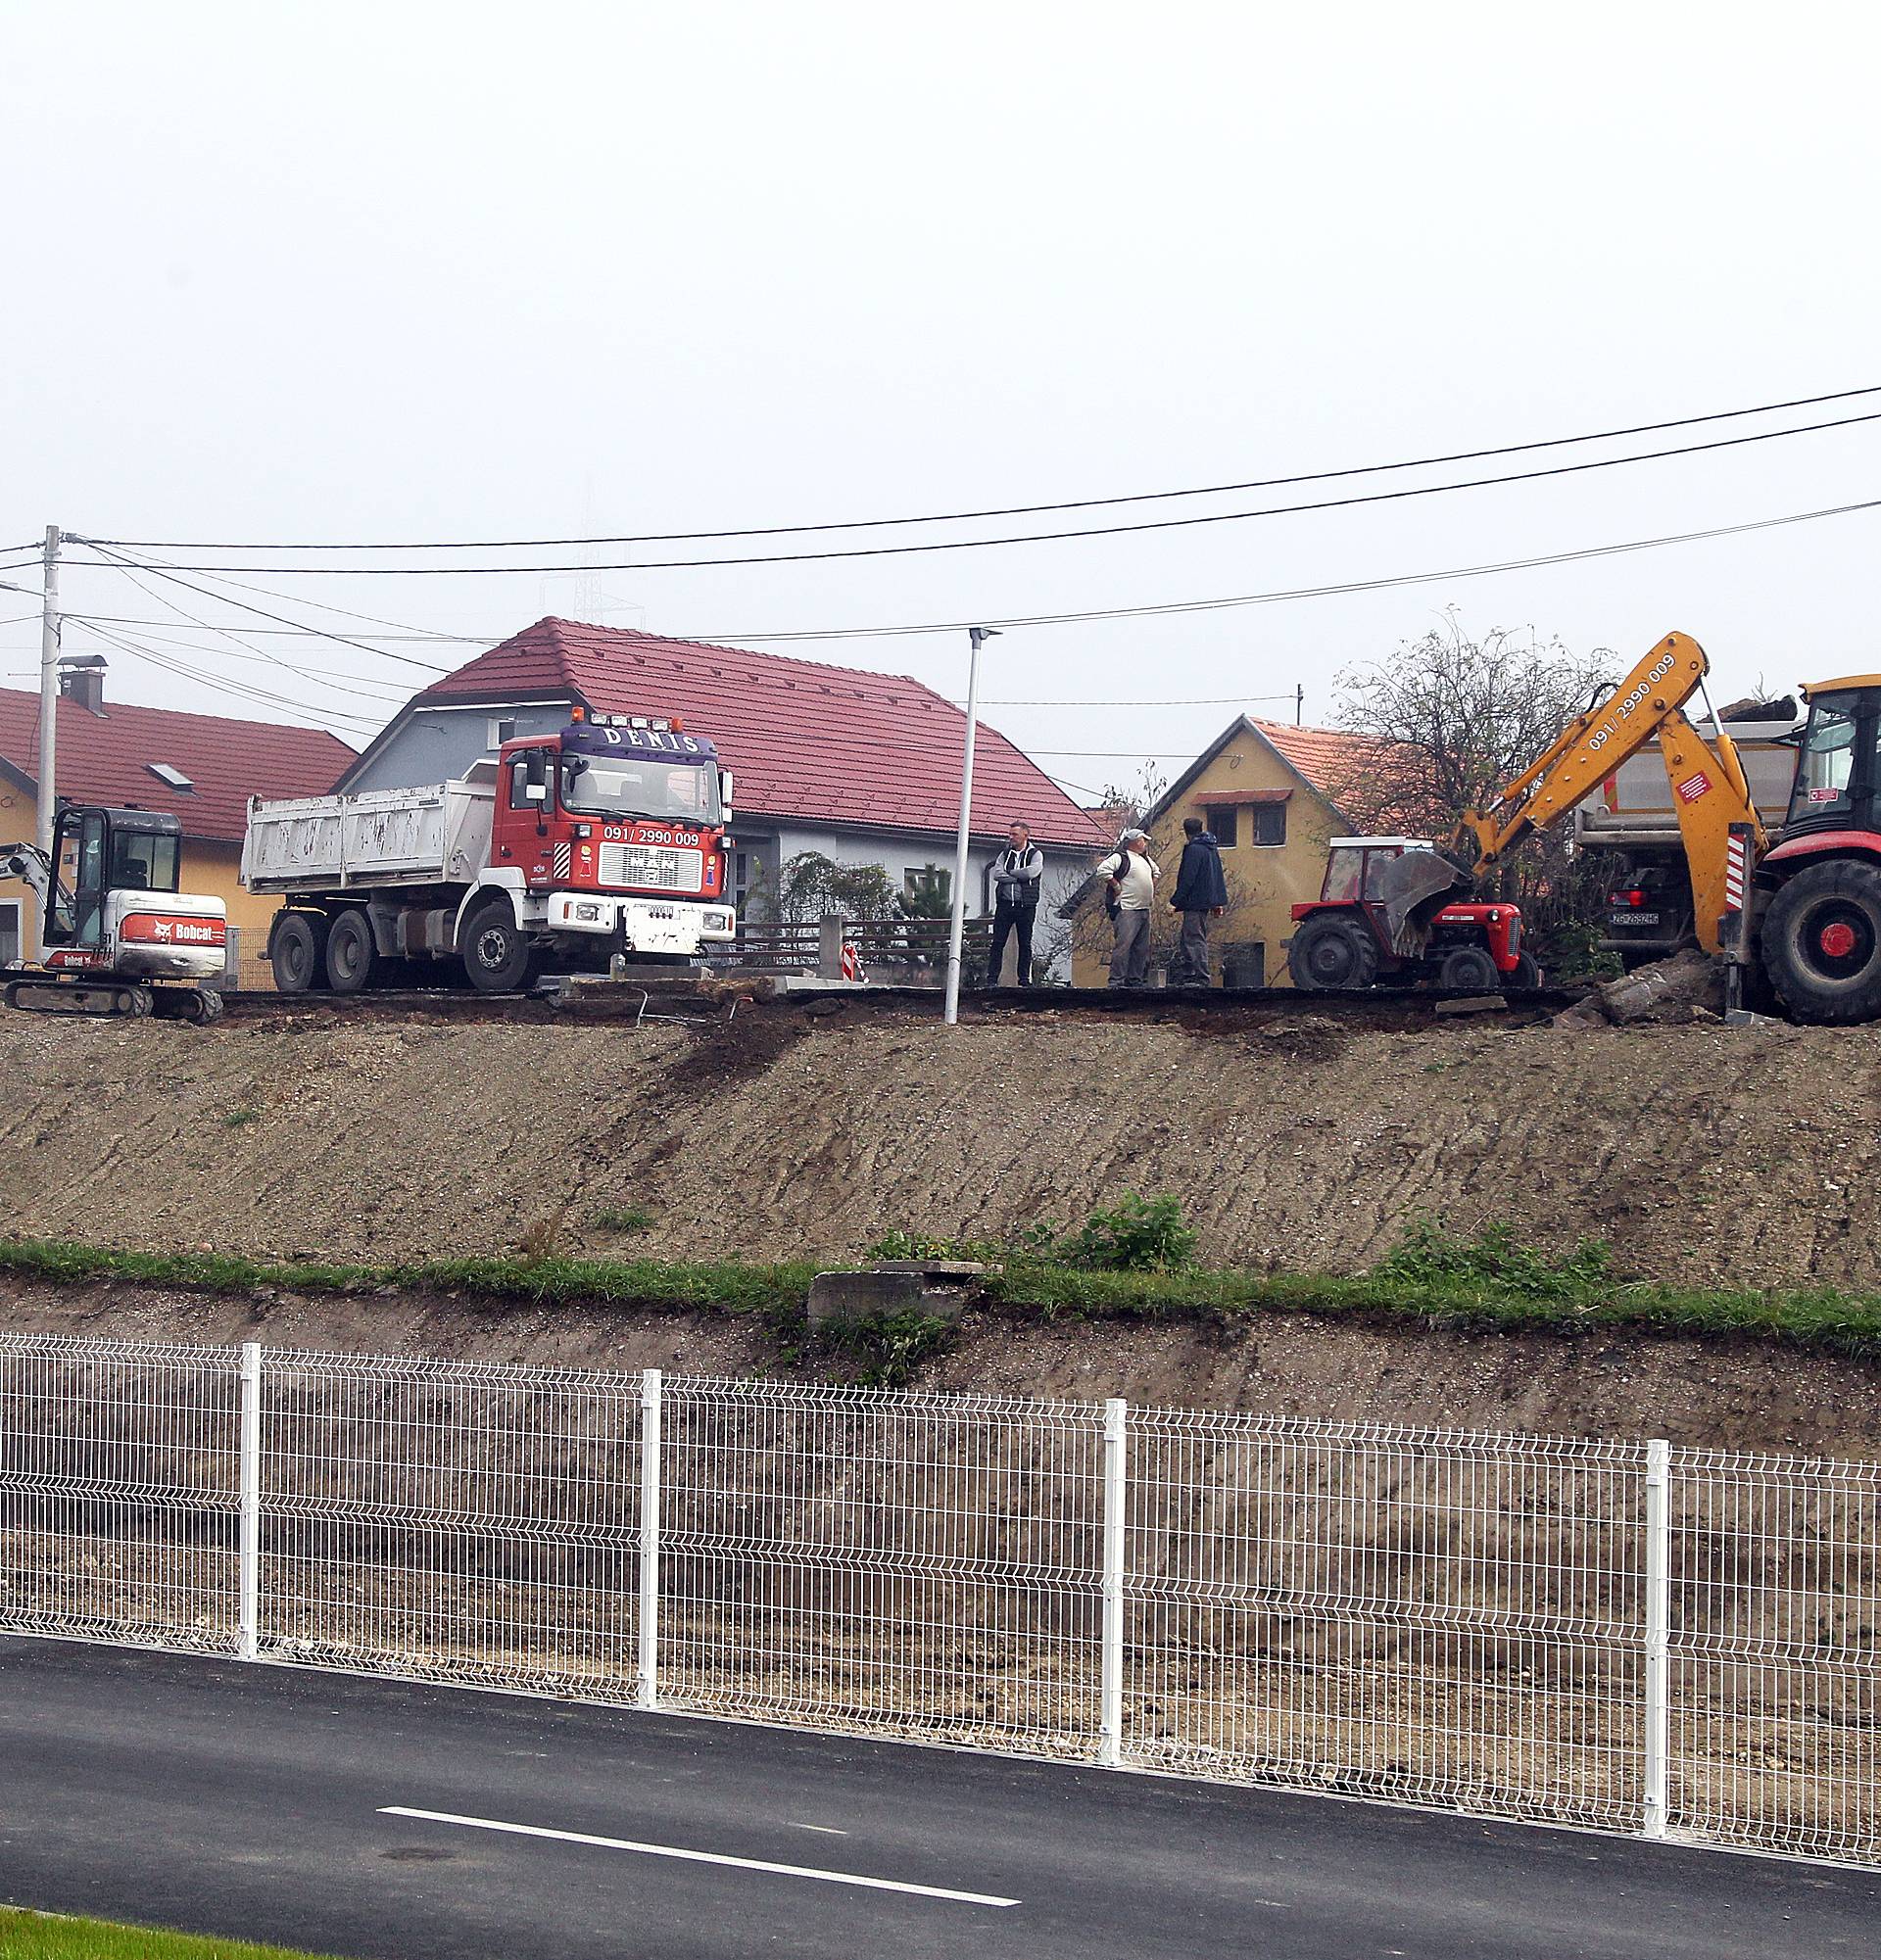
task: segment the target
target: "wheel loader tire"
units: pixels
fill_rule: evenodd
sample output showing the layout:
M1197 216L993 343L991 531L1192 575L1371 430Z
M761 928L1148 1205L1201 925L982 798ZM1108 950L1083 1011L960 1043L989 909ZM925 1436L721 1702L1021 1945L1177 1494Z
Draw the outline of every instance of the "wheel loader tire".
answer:
M1543 983L1542 972L1532 955L1522 951L1519 954L1515 970L1505 978L1505 985L1517 989L1538 989Z
M508 899L500 897L487 901L466 922L462 951L464 971L474 988L487 994L525 990L533 983L538 964L538 953L518 925Z
M1332 914L1306 919L1293 936L1287 950L1287 964L1295 985L1305 991L1341 991L1369 989L1376 980L1377 945L1365 929L1352 921Z
M315 986L322 977L328 923L324 915L302 911L285 911L276 918L270 932L268 952L276 990L286 994L304 994Z
M341 912L333 921L327 936L324 965L328 984L334 993L351 994L362 991L371 983L376 960L376 950L370 922L362 910L349 909Z
M1796 1020L1809 1024L1850 1024L1881 1019L1881 867L1863 861L1839 859L1812 864L1792 875L1770 900L1761 923L1760 945L1764 969L1779 999Z
M1461 992L1485 993L1499 990L1503 980L1490 954L1484 948L1466 946L1453 949L1443 958L1439 970L1439 985L1444 989Z

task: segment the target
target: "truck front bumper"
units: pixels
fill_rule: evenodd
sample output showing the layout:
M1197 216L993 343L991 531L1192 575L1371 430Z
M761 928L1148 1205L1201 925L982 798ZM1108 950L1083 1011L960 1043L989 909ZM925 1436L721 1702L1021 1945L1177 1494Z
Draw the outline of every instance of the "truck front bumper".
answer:
M731 907L682 901L560 891L550 898L546 922L550 931L614 939L624 951L656 954L696 955L705 944L732 942L736 933L736 914Z

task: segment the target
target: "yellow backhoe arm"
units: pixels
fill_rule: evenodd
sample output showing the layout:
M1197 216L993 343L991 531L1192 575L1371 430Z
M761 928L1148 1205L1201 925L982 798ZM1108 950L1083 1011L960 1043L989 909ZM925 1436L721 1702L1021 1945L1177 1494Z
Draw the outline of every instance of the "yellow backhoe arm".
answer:
M1504 788L1487 809L1466 811L1449 842L1479 877L1529 832L1544 829L1569 812L1656 736L1702 683L1710 665L1702 648L1687 636L1672 633L1655 646L1602 702L1577 716L1535 762Z
M1719 724L1714 747L1706 741L1680 710L1703 682L1710 664L1701 646L1687 636L1673 633L1658 644L1602 702L1575 717L1541 756L1502 789L1487 808L1466 811L1435 863L1417 864L1424 853L1408 853L1399 861L1400 888L1389 895L1393 941L1421 932L1461 884L1473 884L1530 833L1543 831L1566 816L1655 738L1661 738L1692 881L1697 933L1707 950L1716 953L1730 824L1759 824L1734 744ZM1447 878L1440 867L1445 858L1461 875ZM1755 841L1760 851L1764 836L1758 825Z

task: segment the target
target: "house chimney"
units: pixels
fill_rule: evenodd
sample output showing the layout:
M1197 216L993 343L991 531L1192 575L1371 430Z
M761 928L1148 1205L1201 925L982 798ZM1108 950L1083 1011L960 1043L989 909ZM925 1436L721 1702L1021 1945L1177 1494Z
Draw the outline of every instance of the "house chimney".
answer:
M104 657L96 654L71 655L62 661L60 671L60 691L63 696L72 700L94 715L104 718L104 678L108 663Z

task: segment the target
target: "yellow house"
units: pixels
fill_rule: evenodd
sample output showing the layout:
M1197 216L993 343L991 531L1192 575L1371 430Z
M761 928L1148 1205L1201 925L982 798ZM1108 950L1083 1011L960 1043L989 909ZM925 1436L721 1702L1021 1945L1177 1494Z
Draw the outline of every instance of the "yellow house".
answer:
M97 803L172 812L183 827L179 884L184 890L223 898L230 926L229 984L271 987L271 972L261 956L279 897L249 895L237 877L249 796L293 796L324 793L356 757L351 747L325 732L105 701L103 663L67 666L57 706L55 767L61 803ZM0 689L0 844L31 840L36 833L39 700L36 693ZM35 894L22 881L0 879L0 963L36 949Z
M1214 922L1210 953L1218 984L1290 985L1285 960L1293 904L1319 897L1329 839L1352 832L1336 801L1375 764L1376 744L1348 733L1240 718L1230 726L1176 781L1143 820L1160 873L1152 921L1152 978L1165 965L1179 922L1168 903L1183 844L1183 818L1200 817L1217 838L1230 898L1227 914ZM1109 928L1100 897L1102 885L1094 882L1074 900L1073 984L1102 986L1109 967Z

